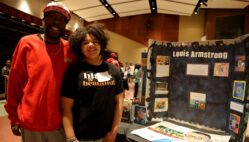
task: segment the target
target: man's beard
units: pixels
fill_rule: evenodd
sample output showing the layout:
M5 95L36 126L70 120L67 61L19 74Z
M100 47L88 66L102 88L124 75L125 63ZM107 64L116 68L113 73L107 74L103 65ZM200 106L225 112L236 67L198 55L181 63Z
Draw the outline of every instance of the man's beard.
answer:
M66 30L57 27L56 25L56 28L56 30L53 29L53 27L55 27L55 26L50 26L49 26L45 28L45 32L46 36L52 40L56 40L60 39L60 36L61 38L64 34L64 31Z

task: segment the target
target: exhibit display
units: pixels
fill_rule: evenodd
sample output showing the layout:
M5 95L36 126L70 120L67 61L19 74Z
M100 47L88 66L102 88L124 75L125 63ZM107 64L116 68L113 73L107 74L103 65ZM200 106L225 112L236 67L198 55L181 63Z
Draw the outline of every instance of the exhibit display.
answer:
M210 130L219 131L231 135L231 141L242 141L246 129L248 108L246 110L248 99L248 81L249 39L249 35L245 35L234 39L214 40L191 42L173 42L150 40L147 61L147 70L146 103L148 120L151 121L161 119L161 120L170 119L191 124L195 126L212 128Z

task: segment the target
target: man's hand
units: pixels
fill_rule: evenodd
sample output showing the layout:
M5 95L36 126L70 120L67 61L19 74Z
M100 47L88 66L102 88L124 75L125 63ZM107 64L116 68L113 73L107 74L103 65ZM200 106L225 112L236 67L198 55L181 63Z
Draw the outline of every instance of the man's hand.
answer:
M12 125L11 128L13 134L17 136L21 136L21 128L19 124L14 124L16 125Z

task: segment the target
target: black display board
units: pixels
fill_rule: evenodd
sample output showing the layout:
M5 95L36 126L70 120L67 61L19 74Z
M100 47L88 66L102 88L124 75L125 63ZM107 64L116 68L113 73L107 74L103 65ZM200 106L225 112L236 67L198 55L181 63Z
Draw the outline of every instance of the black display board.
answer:
M232 92L232 72L234 64L233 61L233 55L234 45L225 45L220 46L211 45L201 46L197 46L193 45L186 47L176 47L172 48L172 53L170 65L170 75L169 116L178 119L196 123L219 129L225 130L227 125L226 121L228 116L229 108L229 104L228 106L230 92ZM215 68L215 63L217 66L217 63L225 65L227 65L228 73L227 75L224 70L224 76L215 76L214 72ZM196 102L196 106L190 106L195 104L190 102L191 100ZM185 53L181 56L176 56L181 52ZM222 66L218 69L222 70ZM202 103L200 105L197 103Z
M248 112L246 106L248 106L248 78L249 70L248 65L249 61L249 35L245 35L234 39L218 40L195 42L172 42L151 40L148 52L147 73L148 81L146 101L146 105L148 110L148 120L152 120L154 118L171 118L215 129L221 130L232 135L231 141L242 141L244 132L246 128L247 120L246 116Z

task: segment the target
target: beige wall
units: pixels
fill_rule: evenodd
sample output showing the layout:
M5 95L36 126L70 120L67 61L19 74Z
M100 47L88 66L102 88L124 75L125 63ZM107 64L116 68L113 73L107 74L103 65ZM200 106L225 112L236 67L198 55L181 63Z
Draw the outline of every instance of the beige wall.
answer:
M141 53L143 52L147 52L147 47L141 44L129 39L115 33L111 32L109 32L110 37L109 48L111 50L119 53L119 60L123 63L128 62L141 64ZM180 16L179 29L179 41L199 41L204 34L204 21L205 19L204 14L205 14L202 10L198 15L194 15L190 17L184 16Z
M108 33L110 37L109 45L108 47L111 51L115 51L115 52L119 53L119 60L123 63L127 63L125 62L132 63L136 63L141 64L141 53L143 52L147 52L147 47L141 44L127 38L118 34L114 33L110 31Z
M179 41L200 41L202 36L204 35L205 23L205 15L204 11L200 10L198 14L197 15L189 16L180 16L179 25L179 33L178 37Z
M43 10L47 3L51 1L52 0L1 0L1 2L7 5L15 8L29 14L42 19L43 17ZM77 27L81 27L83 26L83 22L78 16L74 15L73 14L70 21L67 25L66 29L71 30L69 31L74 31Z

